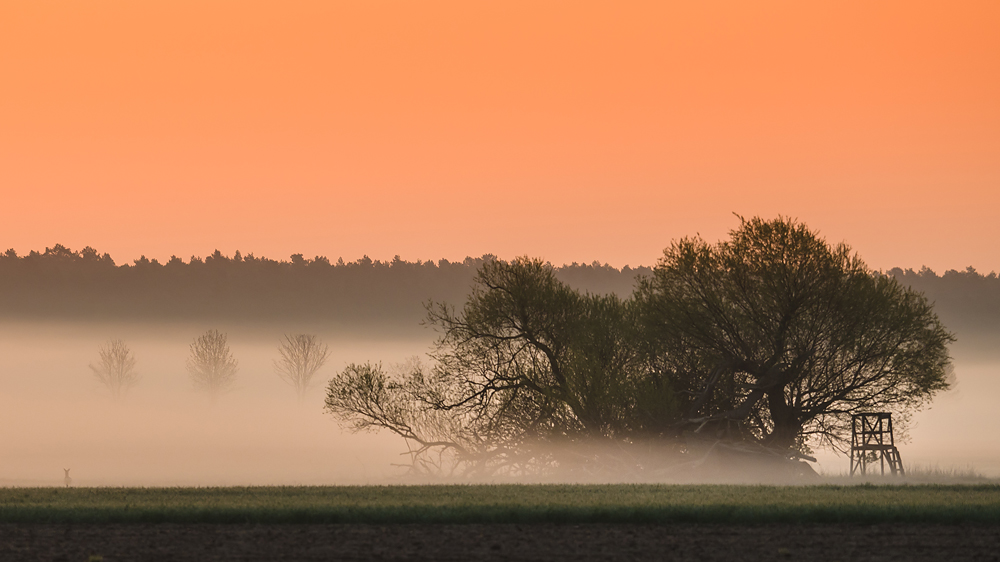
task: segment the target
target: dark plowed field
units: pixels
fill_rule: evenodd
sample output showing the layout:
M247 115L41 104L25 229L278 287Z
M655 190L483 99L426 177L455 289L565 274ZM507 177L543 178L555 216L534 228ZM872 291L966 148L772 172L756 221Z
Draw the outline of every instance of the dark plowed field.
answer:
M645 525L511 525L362 525L74 524L0 524L0 561L141 561L406 560L807 560L853 561L870 560L1000 560L1000 525L885 524L871 525L829 524L715 525L701 524Z

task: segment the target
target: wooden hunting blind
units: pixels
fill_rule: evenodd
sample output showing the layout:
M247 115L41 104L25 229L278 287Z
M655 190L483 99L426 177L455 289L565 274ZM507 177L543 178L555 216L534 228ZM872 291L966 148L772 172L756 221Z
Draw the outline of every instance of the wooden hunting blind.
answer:
M868 474L868 464L880 463L880 474L884 475L887 464L892 475L905 475L899 452L894 443L891 413L864 413L852 415L851 469L849 474L853 476L858 470L862 476Z

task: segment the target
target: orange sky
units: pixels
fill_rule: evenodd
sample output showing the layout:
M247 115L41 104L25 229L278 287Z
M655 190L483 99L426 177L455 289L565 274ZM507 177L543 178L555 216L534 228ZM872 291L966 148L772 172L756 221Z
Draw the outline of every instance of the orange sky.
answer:
M59 243L75 248L90 244L118 260L241 251L282 259L297 251L310 256L423 259L495 253L505 258L528 253L557 263L599 260L616 265L652 264L672 238L698 232L713 241L738 224L732 214L797 217L836 241L848 240L873 267L1000 268L1000 1L726 2L303 1L37 1L0 2L0 245L22 253Z

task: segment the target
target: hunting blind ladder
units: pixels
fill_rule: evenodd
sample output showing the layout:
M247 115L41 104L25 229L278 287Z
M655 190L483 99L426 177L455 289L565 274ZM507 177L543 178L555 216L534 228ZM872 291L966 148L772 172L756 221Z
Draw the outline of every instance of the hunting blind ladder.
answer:
M851 469L849 474L853 476L858 470L862 476L868 474L868 464L880 463L881 475L885 474L886 464L893 475L905 475L899 452L894 443L891 413L864 413L852 415Z

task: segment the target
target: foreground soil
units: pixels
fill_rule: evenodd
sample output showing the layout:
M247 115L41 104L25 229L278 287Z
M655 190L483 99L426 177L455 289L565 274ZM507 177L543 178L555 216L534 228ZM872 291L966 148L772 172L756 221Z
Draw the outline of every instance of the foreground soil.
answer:
M913 560L1000 560L1000 525L883 524L873 525L827 524L715 525L701 524L643 525L481 525L361 525L75 524L0 524L0 561L100 561L139 560L147 561L396 560L812 560L824 561Z

